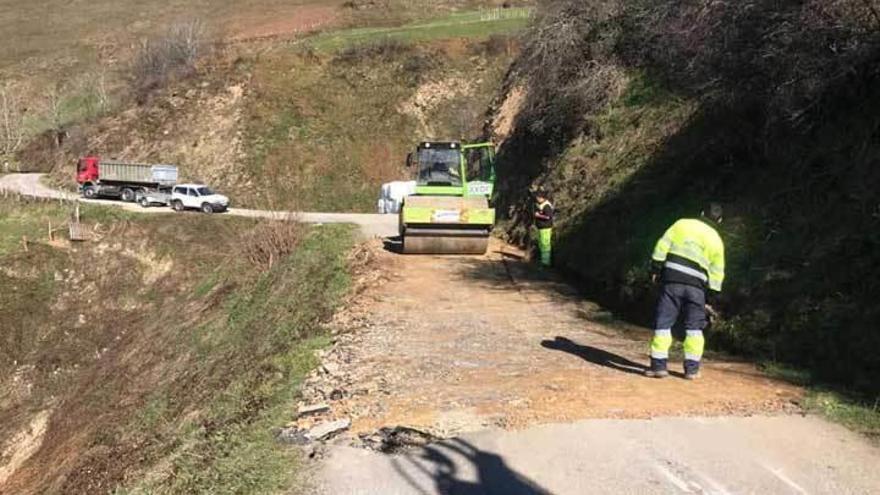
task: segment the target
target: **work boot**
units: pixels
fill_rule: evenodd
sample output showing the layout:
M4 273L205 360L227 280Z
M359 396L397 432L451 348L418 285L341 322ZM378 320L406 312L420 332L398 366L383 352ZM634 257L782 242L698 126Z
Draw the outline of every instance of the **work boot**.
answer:
M665 378L669 376L669 372L666 370L657 370L649 369L644 372L644 376L651 378L656 378L660 379Z
M665 378L669 376L667 369L667 359L662 359L651 357L651 363L649 369L645 371L644 376L651 378Z
M700 362L693 360L685 360L684 365L685 379L690 380L695 380L700 378Z

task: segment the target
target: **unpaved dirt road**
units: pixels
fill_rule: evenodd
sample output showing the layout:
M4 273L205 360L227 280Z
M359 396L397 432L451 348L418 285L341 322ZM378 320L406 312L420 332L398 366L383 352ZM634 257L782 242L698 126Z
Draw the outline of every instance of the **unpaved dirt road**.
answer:
M397 232L397 216L391 215L340 213L290 212L231 208L226 214L243 217L276 219L293 218L305 223L319 224L324 223L345 223L357 225L366 238L394 236ZM43 174L25 173L27 174L11 174L0 176L0 193L4 190L33 197L60 199L111 206L144 213L174 213L170 208L158 207L142 208L136 204L110 200L86 200L73 193L52 189L42 183ZM230 194L235 201L234 194Z
M713 356L707 360L703 380L691 383L678 377L660 381L643 378L649 332L616 321L562 283L519 260L519 254L498 242L487 257L405 257L383 252L380 256L386 280L366 293L354 326L339 336L337 346L324 357L325 365L306 385L307 402L329 402L331 413L305 422L351 418L351 431L332 442L325 461L316 465L315 488L327 494L715 493L868 493L880 491L880 477L874 471L880 452L854 434L818 419L800 417L801 389L764 377L753 365ZM411 427L446 439L437 444L385 454L365 449L382 427Z

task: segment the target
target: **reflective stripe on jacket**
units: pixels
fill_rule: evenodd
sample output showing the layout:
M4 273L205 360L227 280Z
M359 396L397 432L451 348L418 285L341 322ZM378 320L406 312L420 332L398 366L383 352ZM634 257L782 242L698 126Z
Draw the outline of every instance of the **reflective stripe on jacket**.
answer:
M721 291L725 275L725 265L724 244L718 232L706 222L696 219L681 219L671 226L657 243L652 257L655 262L663 263L664 275L673 272L676 279L680 276L698 282L703 286L717 292Z

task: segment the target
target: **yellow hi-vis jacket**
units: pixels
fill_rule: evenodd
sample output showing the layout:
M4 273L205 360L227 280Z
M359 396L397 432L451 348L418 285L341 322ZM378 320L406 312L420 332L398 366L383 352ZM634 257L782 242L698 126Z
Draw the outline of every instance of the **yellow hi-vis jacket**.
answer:
M670 270L702 280L709 289L720 293L725 276L725 258L723 241L717 231L706 222L696 219L681 219L671 226L657 243L652 258L656 263L663 263L664 271Z

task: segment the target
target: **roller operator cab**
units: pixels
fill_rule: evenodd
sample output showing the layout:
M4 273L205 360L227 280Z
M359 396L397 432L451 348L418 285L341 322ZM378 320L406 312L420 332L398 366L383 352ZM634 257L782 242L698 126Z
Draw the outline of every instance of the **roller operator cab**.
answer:
M490 143L464 144L457 142L423 142L407 158L407 166L414 170L416 185L416 194L405 197L400 213L399 228L405 254L484 254L488 247L488 240L495 221L495 211L489 204L495 185L494 146Z

